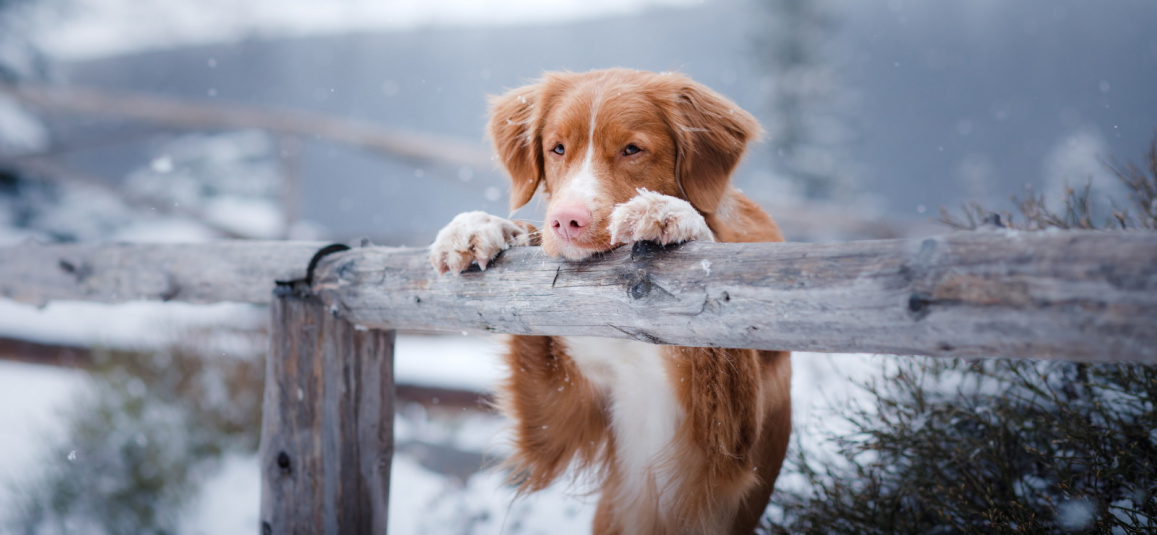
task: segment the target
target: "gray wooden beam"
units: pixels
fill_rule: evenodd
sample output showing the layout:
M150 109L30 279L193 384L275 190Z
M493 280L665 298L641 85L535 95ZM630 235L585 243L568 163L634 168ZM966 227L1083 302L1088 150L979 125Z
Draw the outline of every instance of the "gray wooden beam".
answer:
M663 249L645 244L619 249L592 260L573 263L545 257L539 248L509 249L485 271L439 277L428 264L426 250L374 248L346 251L323 258L315 274L314 291L348 320L367 327L445 331L469 330L519 334L607 336L667 344L813 351L1141 362L1157 363L1157 233L1069 231L1032 233L1000 230L956 233L919 241L891 240L817 244L690 244Z
M225 241L205 244L111 244L97 243L44 245L31 243L0 249L0 296L26 303L41 305L53 300L66 300L113 303L143 300L175 301L195 303L237 302L268 303L275 280L292 280L304 278L311 258L325 243L305 242Z
M391 464L393 449L393 331L359 329L335 315L318 299L280 286L271 304L270 349L267 360L260 456L262 478L261 505L261 534L386 534Z
M890 240L816 244L688 244L663 250L652 247L621 248L586 262L569 262L545 257L537 247L508 250L487 271L440 277L427 265L427 249L364 248L326 256L317 267L314 290L354 323L374 328L606 336L673 344L837 352L1047 358L1092 361L1157 362L1157 233L1072 231L1043 232L985 231L950 234L924 240ZM55 299L113 302L148 299L204 303L226 301L266 303L271 280L303 279L309 261L322 244L285 242L225 242L195 245L26 245L0 250L0 296L40 304Z

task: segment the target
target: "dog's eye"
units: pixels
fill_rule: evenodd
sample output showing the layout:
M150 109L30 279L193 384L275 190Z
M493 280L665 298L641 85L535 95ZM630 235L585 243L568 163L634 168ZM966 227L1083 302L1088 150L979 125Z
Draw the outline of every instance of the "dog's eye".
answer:
M629 144L623 151L623 156L629 156L637 153L641 151L639 147L633 144Z
M560 143L555 145L551 152L553 152L559 155L563 155L565 154L565 150L564 146Z

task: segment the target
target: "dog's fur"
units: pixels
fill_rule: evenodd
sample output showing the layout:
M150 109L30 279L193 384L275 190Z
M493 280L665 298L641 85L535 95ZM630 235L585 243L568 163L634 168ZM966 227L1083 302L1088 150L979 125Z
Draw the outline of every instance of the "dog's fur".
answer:
M516 422L513 465L524 491L542 490L571 467L595 475L602 491L592 531L601 534L684 533L752 533L766 505L786 451L790 430L790 362L787 352L660 346L624 340L570 337L514 336L506 358L511 374L500 389L500 408ZM511 209L525 205L540 190L549 198L545 230L474 211L460 215L441 231L432 247L431 262L441 272L460 272L476 262L482 269L502 250L515 245L541 245L547 254L576 260L632 242L650 240L666 244L694 240L733 242L783 241L777 226L758 206L730 185L730 176L749 143L761 134L757 121L726 98L682 75L612 69L582 73L548 73L541 81L492 99L488 129L500 160L512 179Z

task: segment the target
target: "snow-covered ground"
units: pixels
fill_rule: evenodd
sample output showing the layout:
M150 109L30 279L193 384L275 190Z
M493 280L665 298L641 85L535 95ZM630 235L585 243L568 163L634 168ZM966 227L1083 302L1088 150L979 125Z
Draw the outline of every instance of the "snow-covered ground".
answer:
M506 455L504 421L496 415L480 413L440 413L415 404L399 408L394 424L398 451L393 465L390 522L392 534L458 533L581 533L588 532L595 500L582 485L561 484L538 494L517 499L493 465ZM74 303L54 303L42 309L0 302L0 336L20 336L36 340L111 347L150 347L165 343L166 334L219 322L234 325L252 325L264 320L263 309L239 305L200 306L144 303L111 306ZM0 427L5 435L0 444L0 504L8 503L9 485L52 462L69 462L64 459L43 459L44 451L61 430L56 415L74 401L85 382L83 372L0 361ZM489 391L503 373L497 354L497 339L472 336L402 336L397 340L396 369L399 383ZM837 423L831 408L843 406L855 392L846 376L861 379L878 372L880 359L862 355L831 355L794 353L793 396L796 430L807 448L823 448L813 436ZM182 531L196 534L247 533L256 528L259 504L259 478L256 456L232 453L224 456L190 508L182 516ZM424 465L429 448L442 448L477 459L478 467L468 469L464 477L445 476ZM780 485L800 484L786 477Z
M44 445L59 437L62 430L58 411L68 404L74 391L81 385L84 373L77 371L29 364L0 361L0 521L7 513L5 504L10 504L10 485L20 480L30 469L35 470L38 462L42 461L40 454Z

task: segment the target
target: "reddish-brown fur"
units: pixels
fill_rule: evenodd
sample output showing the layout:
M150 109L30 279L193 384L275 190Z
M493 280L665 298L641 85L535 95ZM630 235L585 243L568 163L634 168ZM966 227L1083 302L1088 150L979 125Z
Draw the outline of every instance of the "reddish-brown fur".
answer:
M790 363L787 352L677 347L662 348L669 385L683 410L673 442L661 462L673 468L673 504L646 497L653 506L620 511L627 491L618 462L607 393L596 388L569 357L565 338L514 336L506 359L512 373L500 389L500 407L516 421L514 468L524 491L543 489L570 468L594 471L602 492L592 531L601 534L625 534L628 525L644 525L656 533L752 533L766 505L786 451L790 429ZM586 73L551 73L537 83L493 99L488 129L500 158L512 179L511 208L523 207L539 190L548 195L563 188L593 142L593 164L603 196L590 208L593 224L575 244L565 245L549 231L535 237L547 253L558 256L564 249L596 252L612 248L606 222L615 206L634 197L639 187L689 201L705 219L717 242L783 241L777 226L758 206L729 185L730 176L749 143L761 134L756 120L727 99L681 75L613 69ZM634 143L643 150L627 156L622 147ZM566 144L564 156L549 151L557 144ZM600 118L591 136L592 111Z

